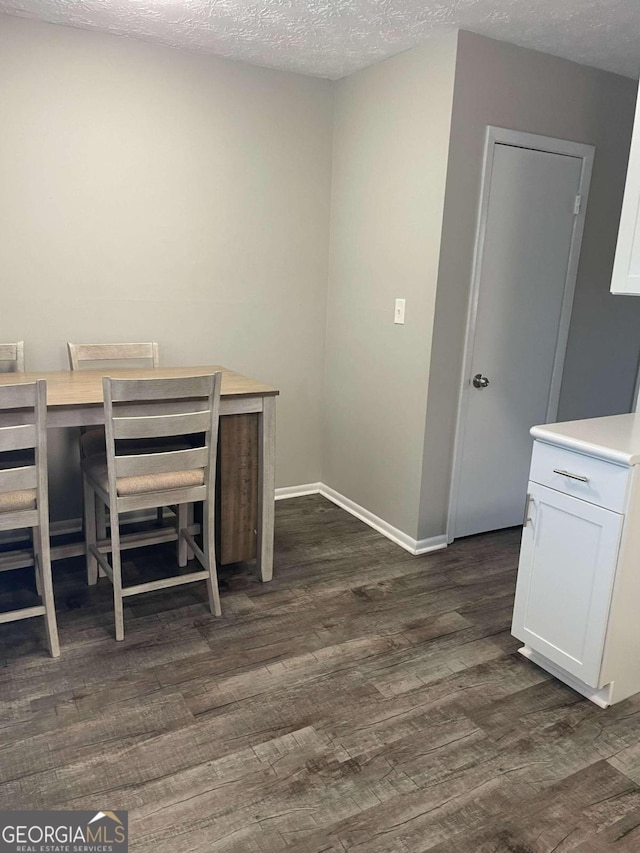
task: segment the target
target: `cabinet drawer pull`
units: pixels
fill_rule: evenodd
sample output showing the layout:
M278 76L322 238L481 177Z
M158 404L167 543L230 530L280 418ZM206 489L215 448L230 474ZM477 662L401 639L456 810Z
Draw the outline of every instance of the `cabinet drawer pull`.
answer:
M584 476L571 473L565 470L559 469L553 469L553 473L566 477L573 480L579 481L585 483L589 483L589 478Z

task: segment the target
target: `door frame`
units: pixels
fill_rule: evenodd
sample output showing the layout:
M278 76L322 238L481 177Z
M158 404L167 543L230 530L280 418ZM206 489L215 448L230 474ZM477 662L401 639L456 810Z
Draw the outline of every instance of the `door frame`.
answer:
M471 365L475 340L481 276L495 149L498 144L575 157L582 160L582 165L578 193L582 198L580 212L575 216L557 339L547 411L546 423L556 419L558 406L583 234L595 151L595 146L492 126L487 126L486 130L471 279L467 315L462 371L460 379L446 532L447 542L452 543L457 511L468 404L468 396L465 392L471 382Z

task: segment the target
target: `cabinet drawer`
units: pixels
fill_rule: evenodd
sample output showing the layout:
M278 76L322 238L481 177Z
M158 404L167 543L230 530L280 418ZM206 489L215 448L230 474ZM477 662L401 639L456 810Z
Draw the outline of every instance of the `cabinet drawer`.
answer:
M631 469L542 442L535 441L531 465L530 480L560 492L619 513L624 513L628 484L630 480Z

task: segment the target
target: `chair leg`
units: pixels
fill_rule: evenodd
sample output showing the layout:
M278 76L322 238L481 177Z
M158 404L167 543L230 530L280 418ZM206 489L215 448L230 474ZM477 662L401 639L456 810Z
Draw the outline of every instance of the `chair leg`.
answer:
M43 591L42 586L41 565L42 565L39 552L39 538L36 534L36 528L31 528L30 532L34 557L34 570L36 591L39 596L42 597Z
M163 526L164 508L162 507L158 507L157 509L157 513L156 520L157 526L161 527Z
M179 504L176 509L176 528L178 537L177 542L177 559L179 567L186 567L188 560L188 546L186 541L181 535L181 531L187 527L188 521L188 504Z
M95 546L97 539L97 525L96 510L97 496L94 492L86 477L83 478L84 486L84 503L85 537L87 578L88 585L96 585L98 577L98 563L91 550L91 545Z
M194 523L194 503L187 504L187 526L192 527ZM187 561L193 560L195 556L194 552L191 548L187 546Z
M120 641L124 640L124 623L121 566L120 539L119 521L118 517L112 514L111 523L111 539L112 557L111 564L113 575L113 587L115 619L115 632L116 640Z
M100 500L96 498L95 514L96 518L96 522L97 540L103 540L107 538L107 532L106 507Z
M221 605L217 578L214 533L213 525L209 522L208 501L203 503L203 551L207 565L203 567L208 570L209 576L206 582L210 609L215 616L221 616Z
M52 657L59 657L60 652L56 618L52 579L50 552L50 545L47 534L43 534L43 528L39 527L34 530L34 538L38 541L36 557L36 574L40 573L43 593L42 597L45 608L45 623L49 650Z

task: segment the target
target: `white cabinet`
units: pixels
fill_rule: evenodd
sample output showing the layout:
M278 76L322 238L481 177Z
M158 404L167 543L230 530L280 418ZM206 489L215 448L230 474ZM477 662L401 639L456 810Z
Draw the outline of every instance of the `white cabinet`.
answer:
M634 414L532 428L534 446L511 632L524 643L521 653L604 708L640 691L640 439L640 415Z
M529 488L527 519L523 532L512 632L531 647L592 687L602 687L599 682L612 588L615 575L623 516L579 499L531 482Z
M623 203L610 292L615 294L640 295L640 110L637 106Z

